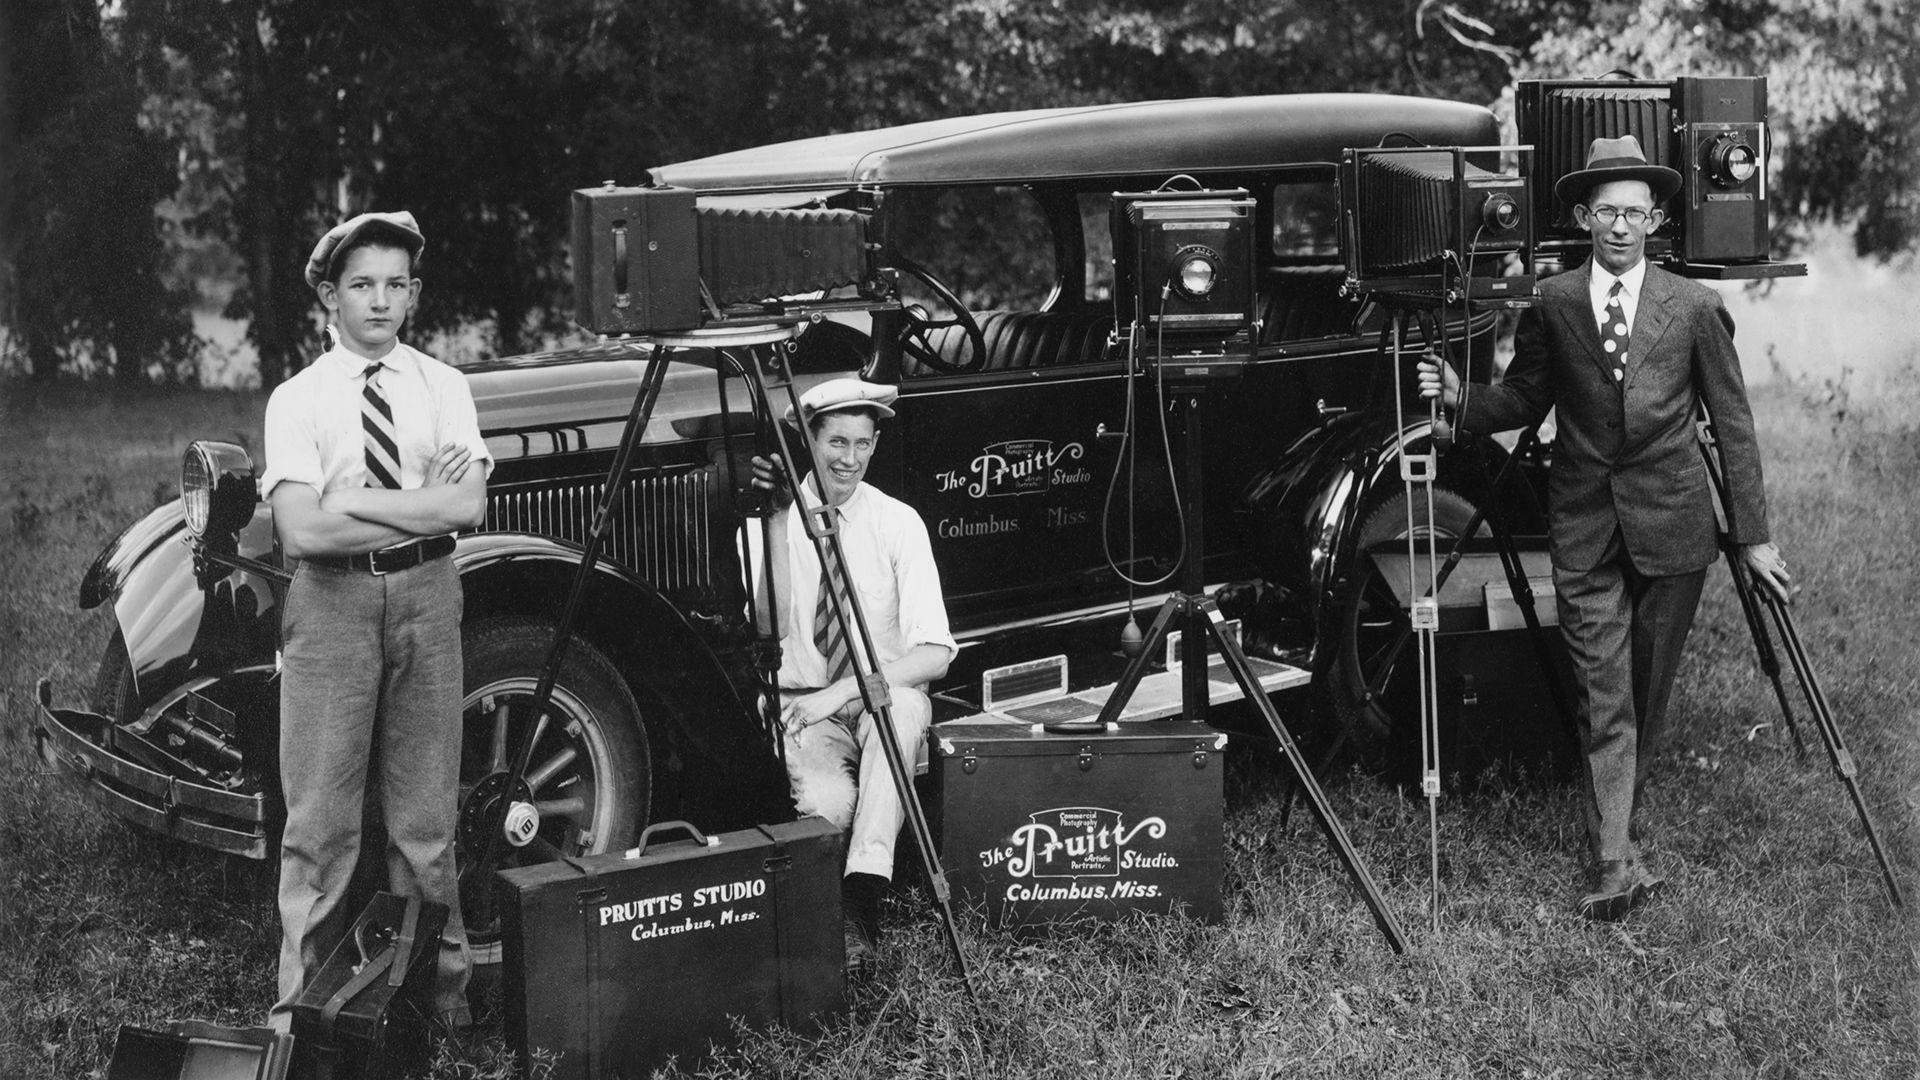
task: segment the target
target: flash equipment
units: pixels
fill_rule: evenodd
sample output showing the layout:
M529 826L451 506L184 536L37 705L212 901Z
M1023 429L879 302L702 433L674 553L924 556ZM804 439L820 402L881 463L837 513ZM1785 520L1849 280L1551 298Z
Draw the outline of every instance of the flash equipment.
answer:
M1115 326L1135 334L1136 347L1147 362L1177 361L1181 370L1198 377L1235 375L1251 357L1255 298L1253 245L1254 201L1244 189L1113 193L1110 220L1115 262Z
M1667 220L1648 240L1648 254L1688 277L1751 278L1805 274L1805 265L1768 261L1769 201L1766 79L1762 77L1684 77L1670 80L1610 79L1521 82L1516 96L1520 138L1537 146L1538 167L1532 178L1533 197L1542 210L1542 251L1576 254L1590 246L1590 237L1572 217L1572 206L1559 204L1553 192L1559 178L1583 168L1592 140L1632 135L1638 140L1650 164L1671 167L1683 177L1680 191L1665 204Z
M795 322L820 311L850 308L873 309L886 294L867 239L869 215L857 209L732 206L732 200L702 200L692 189L673 187L620 187L609 183L572 192L571 235L576 323L593 332L614 335L680 331L733 323ZM791 298L818 297L846 286L859 286L860 297L849 301Z
M1533 249L1533 202L1524 173L1497 171L1501 153L1512 153L1524 164L1529 156L1526 147L1414 147L1345 149L1339 173L1342 247L1352 289L1368 292L1461 295L1478 299L1526 299L1533 295L1535 280L1531 275L1503 276L1495 258L1516 252L1530 268Z

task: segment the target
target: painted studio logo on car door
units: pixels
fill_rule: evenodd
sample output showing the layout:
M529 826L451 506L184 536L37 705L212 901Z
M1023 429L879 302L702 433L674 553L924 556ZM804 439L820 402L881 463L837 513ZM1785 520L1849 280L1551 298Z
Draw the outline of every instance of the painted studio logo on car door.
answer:
M1084 446L1076 441L1056 449L1053 440L1024 439L1004 441L984 447L965 470L945 470L938 475L939 489L942 493L960 490L975 498L1045 494L1056 484L1088 483L1092 478L1091 470L1073 465L1085 455Z

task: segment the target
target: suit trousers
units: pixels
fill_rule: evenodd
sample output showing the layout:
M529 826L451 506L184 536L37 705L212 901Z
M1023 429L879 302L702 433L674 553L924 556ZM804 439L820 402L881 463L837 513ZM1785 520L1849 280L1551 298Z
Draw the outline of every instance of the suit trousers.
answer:
M858 711L856 723L834 716L785 735L786 761L798 813L821 817L850 833L845 871L892 879L895 843L906 816L880 744L878 728L871 713ZM891 687L892 712L897 740L910 773L931 721L931 703L924 692L913 688Z
M470 964L459 903L455 856L463 675L460 631L464 598L453 559L444 557L384 576L301 563L288 590L282 621L280 768L288 815L281 844L278 904L282 925L277 1002L268 1021L282 1031L290 1027L292 1003L356 914L342 905L361 850L363 809L369 781L375 787L387 834L385 860L390 891L447 905L449 917L441 939L434 1005L440 1013L463 1009Z
M1617 527L1596 566L1582 572L1554 567L1558 614L1575 675L1577 715L1585 762L1585 815L1591 857L1598 862L1638 858L1629 829L1637 797L1664 734L1666 711L1674 679L1708 568L1670 576L1649 576L1636 571Z

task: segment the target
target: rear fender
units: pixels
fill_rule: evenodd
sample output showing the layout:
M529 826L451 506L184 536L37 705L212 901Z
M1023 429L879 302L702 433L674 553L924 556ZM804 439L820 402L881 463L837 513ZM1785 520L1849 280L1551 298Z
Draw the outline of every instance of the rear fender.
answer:
M1288 449L1280 463L1256 479L1249 489L1248 506L1263 522L1263 548L1268 575L1300 599L1317 630L1325 626L1334 606L1338 589L1350 573L1356 536L1365 510L1402 484L1399 468L1402 443L1427 441L1432 426L1424 419L1397 432L1392 417L1344 413L1309 432ZM1481 495L1477 476L1470 482L1454 480L1449 484L1475 500ZM1506 452L1488 439L1488 469L1498 470ZM1315 632L1311 659L1317 665L1323 658L1327 634Z

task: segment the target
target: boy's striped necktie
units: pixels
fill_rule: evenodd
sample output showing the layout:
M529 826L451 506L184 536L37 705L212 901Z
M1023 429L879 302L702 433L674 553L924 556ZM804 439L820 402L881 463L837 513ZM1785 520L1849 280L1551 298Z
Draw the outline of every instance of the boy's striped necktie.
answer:
M361 409L365 448L365 463L368 476L367 486L397 490L401 488L401 469L397 459L397 441L391 408L381 392L377 379L383 365L377 361L368 365L364 371L365 385L362 396Z

